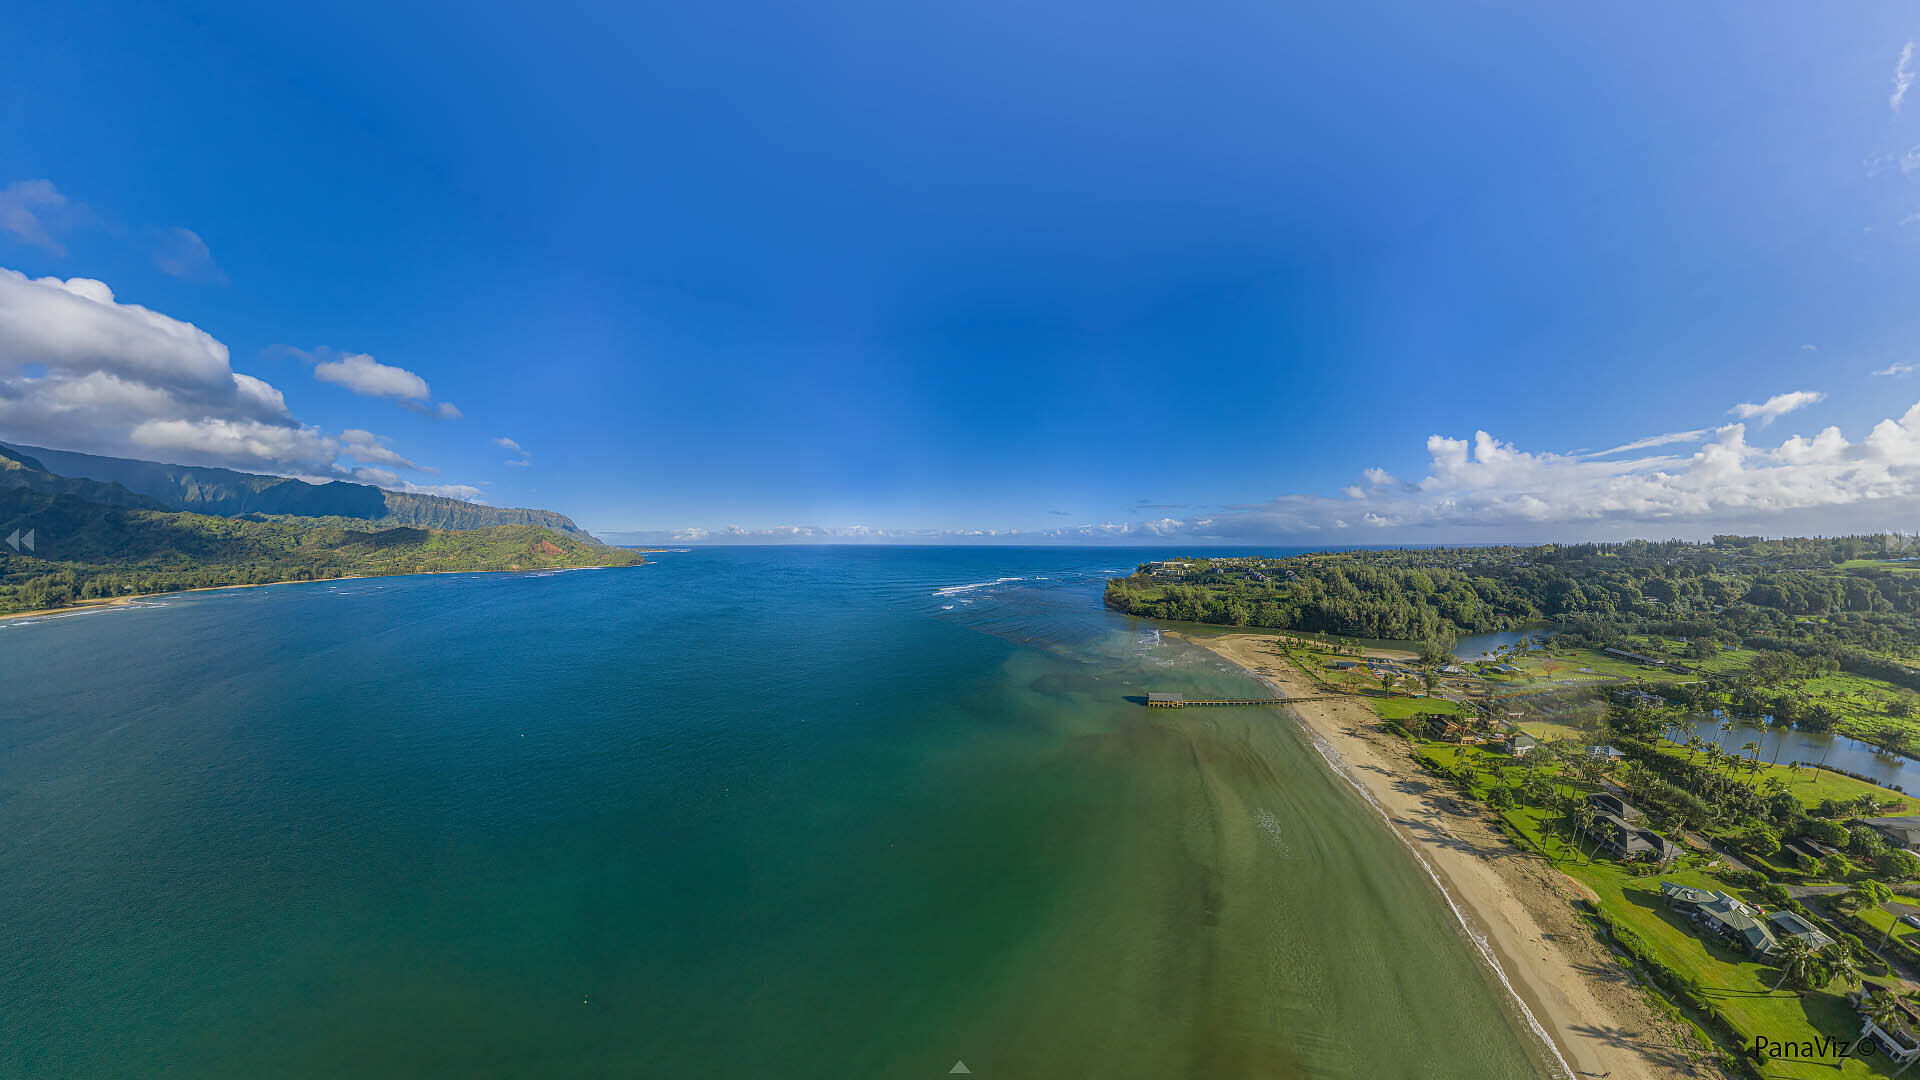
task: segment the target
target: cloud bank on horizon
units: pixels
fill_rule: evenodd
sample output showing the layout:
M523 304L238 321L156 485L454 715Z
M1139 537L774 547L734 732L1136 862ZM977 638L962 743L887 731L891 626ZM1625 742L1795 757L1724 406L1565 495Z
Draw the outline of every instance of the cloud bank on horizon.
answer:
M484 493L472 484L422 484L401 477L394 468L430 474L436 470L413 463L368 429L349 428L334 434L299 421L289 410L282 392L265 380L232 369L229 347L198 327L140 305L120 301L106 283L88 278L33 277L0 267L0 432L12 441L94 453L253 470L321 482L348 479L402 491L478 500ZM410 405L428 408L430 392L424 379L360 354L318 361L314 376L361 394L397 398ZM29 236L39 235L40 223L6 219L6 204L0 200L0 225ZM457 410L443 402L432 408L441 416L458 417Z
M1011 542L1297 544L1339 546L1402 542L1470 542L1704 536L1717 532L1808 533L1871 532L1920 528L1920 401L1895 418L1881 419L1856 443L1833 425L1768 446L1750 443L1748 418L1762 424L1822 400L1819 392L1796 391L1728 410L1742 419L1716 428L1653 435L1593 453L1522 450L1481 429L1467 439L1435 434L1426 439L1427 471L1418 481L1401 481L1383 468L1370 467L1339 496L1288 493L1261 503L1219 506L1187 517L1089 523L1046 529L883 529L864 526L783 525L770 528L701 527L613 534L628 543ZM1647 452L1687 444L1700 444L1691 453Z

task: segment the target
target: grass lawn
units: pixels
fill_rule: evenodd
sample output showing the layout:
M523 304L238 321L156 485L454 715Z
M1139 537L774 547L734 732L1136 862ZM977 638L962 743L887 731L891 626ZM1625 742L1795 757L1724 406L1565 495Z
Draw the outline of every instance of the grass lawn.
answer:
M1916 746L1920 746L1920 698L1911 692L1882 681L1844 672L1795 682L1791 689L1835 710L1842 717L1835 730L1855 737L1873 740L1883 738L1888 730L1904 730L1914 737ZM1889 715L1889 704L1897 700L1907 702L1913 714L1903 719Z
M1727 890L1727 885L1697 866L1699 856L1684 857L1682 866L1664 874L1637 877L1629 867L1604 859L1589 861L1576 854L1551 824L1551 811L1524 805L1502 813L1502 817L1533 846L1557 860L1562 870L1594 892L1604 915L1639 936L1653 955L1699 987L1701 994L1744 1036L1744 1046L1751 1046L1757 1034L1776 1041L1807 1039L1823 1034L1850 1042L1859 1026L1839 984L1802 995L1770 989L1779 973L1728 947L1702 938L1685 919L1667 907L1659 885L1664 879L1702 888ZM1837 1073L1830 1062L1772 1061L1761 1067L1762 1076L1783 1080L1884 1075L1890 1071L1850 1058Z
M1888 902L1884 909L1863 906L1854 913L1883 935L1891 927L1893 939L1905 942L1911 945L1920 946L1920 931L1898 920L1900 916L1911 914L1920 915L1920 906L1898 900ZM1875 946L1880 942L1877 937L1867 942Z
M1813 809L1826 799L1847 800L1856 799L1863 794L1870 794L1884 803L1898 800L1899 808L1882 811L1887 814L1910 814L1920 810L1920 800L1880 786L1837 774L1805 767L1795 770L1784 764L1769 764L1762 761L1758 773L1749 774L1742 771L1739 775L1744 778L1751 777L1751 782L1763 785L1769 777L1778 778L1805 807ZM1664 754L1703 763L1704 759L1675 744L1666 743L1659 748Z
M1598 650L1586 648L1557 647L1543 650L1533 650L1515 661L1515 666L1522 668L1522 675L1503 677L1511 685L1524 685L1533 680L1568 682L1645 679L1651 682L1664 682L1692 678L1675 672L1606 655Z
M1380 696L1369 696L1366 701L1376 714L1385 720L1406 720L1418 713L1439 713L1449 715L1460 715L1463 711L1461 706L1451 700L1436 697Z
M1770 989L1779 972L1721 943L1704 939L1685 919L1667 907L1659 883L1668 880L1703 888L1728 890L1728 886L1703 868L1709 857L1691 853L1666 874L1637 875L1634 869L1604 858L1588 859L1560 830L1553 810L1522 804L1500 812L1501 818L1523 844L1555 861L1564 872L1594 892L1603 915L1639 937L1651 955L1700 988L1700 993L1742 1035L1742 1047L1751 1046L1759 1034L1775 1041L1800 1041L1826 1035L1850 1043L1859 1023L1844 999L1845 987L1836 984L1804 994ZM1831 1062L1772 1060L1761 1066L1761 1074L1771 1080L1820 1080L1884 1076L1892 1071L1881 1063L1848 1058L1837 1071ZM1496 765L1509 759L1477 748L1422 742L1416 752L1433 764L1448 767L1467 762L1480 768L1473 794L1482 798L1497 778ZM1882 913L1889 924L1894 916Z
M1527 734L1541 741L1560 740L1578 740L1597 737L1599 732L1570 725L1548 721L1518 720L1518 727Z

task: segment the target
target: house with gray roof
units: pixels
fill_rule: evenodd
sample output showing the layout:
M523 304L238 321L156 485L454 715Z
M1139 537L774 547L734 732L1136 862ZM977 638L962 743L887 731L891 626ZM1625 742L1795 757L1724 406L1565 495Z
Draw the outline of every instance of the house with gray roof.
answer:
M1678 846L1653 831L1639 827L1611 813L1600 811L1595 814L1595 834L1614 857L1624 862L1642 858L1662 864L1675 859L1683 852Z
M1615 793L1607 791L1597 791L1588 795L1587 801L1599 813L1609 814L1631 824L1644 820L1644 813Z
M1871 827L1896 846L1911 850L1920 850L1920 815L1904 815L1858 819L1859 823Z
M1816 951L1835 944L1834 940L1797 913L1789 910L1771 912L1766 918L1772 925L1776 938L1783 940L1797 938Z
M1778 939L1769 924L1763 921L1756 910L1733 896L1716 890L1705 890L1663 881L1660 887L1670 907L1688 917L1692 922L1753 955L1766 957L1779 949Z

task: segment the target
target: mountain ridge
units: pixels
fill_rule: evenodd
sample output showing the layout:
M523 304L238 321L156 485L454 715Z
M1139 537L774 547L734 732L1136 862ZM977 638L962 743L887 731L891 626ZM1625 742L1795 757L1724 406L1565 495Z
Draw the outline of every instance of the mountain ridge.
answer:
M602 543L563 514L541 509L495 507L439 496L394 491L346 480L317 484L298 479L213 467L176 465L0 442L0 452L32 461L38 469L56 478L117 488L127 496L144 497L155 505L145 507L232 518L252 514L277 516L354 518L383 525L462 530L499 525L538 525L597 544ZM117 505L139 505L109 491L91 501ZM86 498L85 488L66 491Z

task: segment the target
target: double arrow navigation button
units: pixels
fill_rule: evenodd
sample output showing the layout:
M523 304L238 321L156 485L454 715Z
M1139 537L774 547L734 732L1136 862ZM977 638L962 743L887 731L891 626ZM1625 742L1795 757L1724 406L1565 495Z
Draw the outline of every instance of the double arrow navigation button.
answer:
M17 553L23 550L30 552L35 552L35 531L31 529L23 534L16 528L6 539L6 543Z

